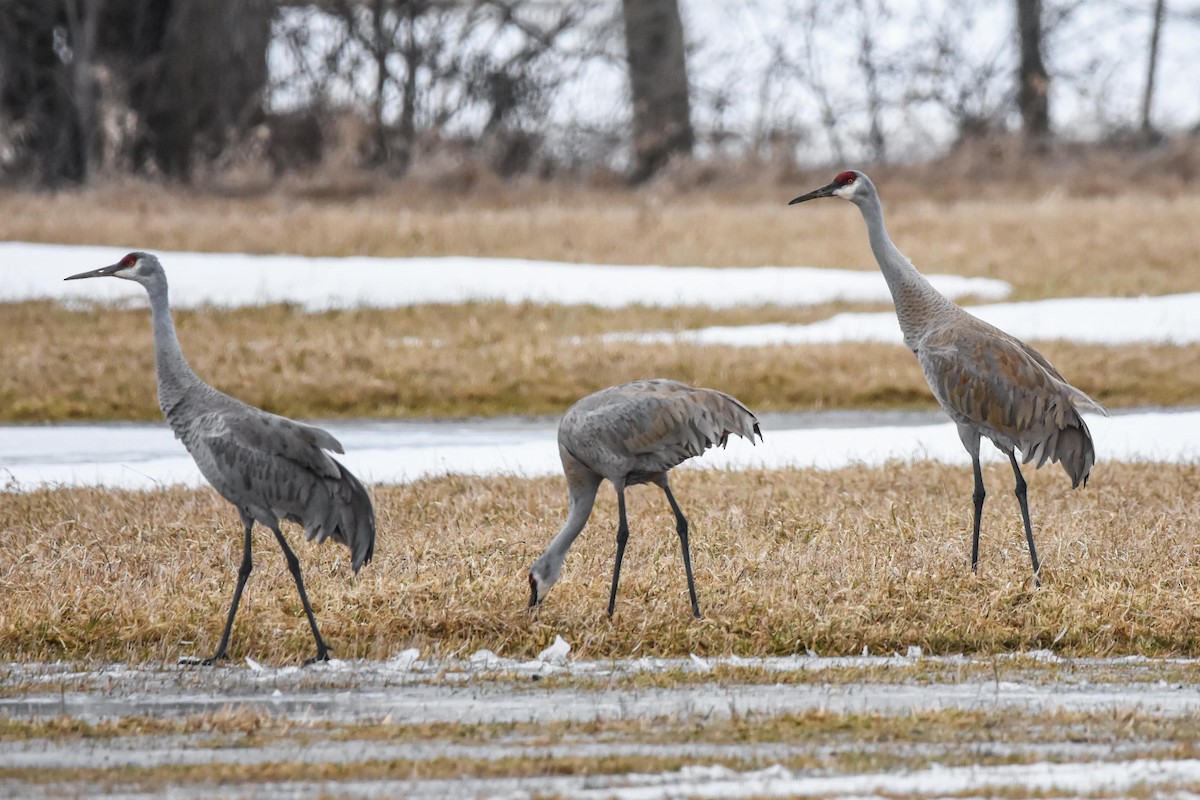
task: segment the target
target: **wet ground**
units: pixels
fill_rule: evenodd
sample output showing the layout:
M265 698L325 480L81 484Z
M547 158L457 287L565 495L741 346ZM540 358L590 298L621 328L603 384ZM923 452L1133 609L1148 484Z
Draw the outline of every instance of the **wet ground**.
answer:
M573 661L563 641L529 662L510 661L484 651L462 660L426 660L409 650L385 662L336 661L312 667L266 667L250 660L217 668L39 665L0 666L0 794L15 797L593 797L922 796L1077 794L1120 796L1134 790L1158 796L1200 791L1200 756L1180 736L1200 714L1199 663L1185 660L1063 659L1046 652L997 659L925 657L918 652L893 657Z

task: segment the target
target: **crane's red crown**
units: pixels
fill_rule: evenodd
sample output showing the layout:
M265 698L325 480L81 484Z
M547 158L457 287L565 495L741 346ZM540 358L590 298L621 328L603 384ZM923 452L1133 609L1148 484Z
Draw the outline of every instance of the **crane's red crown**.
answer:
M855 182L857 176L855 172L851 171L844 171L835 176L834 183L840 186L844 186L852 184Z
M120 260L119 265L123 267L131 267L135 265L137 261L137 257L132 254L128 254Z

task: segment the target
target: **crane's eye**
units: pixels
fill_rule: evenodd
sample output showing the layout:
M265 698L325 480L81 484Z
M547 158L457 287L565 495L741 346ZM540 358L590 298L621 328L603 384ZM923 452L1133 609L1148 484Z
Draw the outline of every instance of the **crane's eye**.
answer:
M849 185L854 183L856 179L855 176L850 176L845 180L846 185Z

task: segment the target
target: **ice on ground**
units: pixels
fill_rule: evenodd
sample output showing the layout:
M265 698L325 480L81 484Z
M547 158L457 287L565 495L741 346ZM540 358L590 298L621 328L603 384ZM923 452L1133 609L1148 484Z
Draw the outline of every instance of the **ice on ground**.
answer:
M401 483L444 474L538 476L560 474L555 422L521 423L486 421L455 423L387 422L321 424L345 445L344 463L366 481L377 483ZM89 485L146 490L172 484L203 485L203 479L192 460L164 423L94 425L0 426L0 489L24 491L55 485ZM681 468L752 469L806 468L835 469L857 464L870 465L928 460L966 465L970 462L952 422L909 425L874 425L773 429L764 424L764 440L753 446L732 436L726 449L715 448L699 458L689 460ZM1108 461L1200 462L1200 409L1173 412L1161 411L1086 417L1095 441L1098 464ZM985 446L984 458L999 461L1000 452Z
M227 307L286 302L314 311L336 308L409 306L418 304L487 301L581 304L615 307L634 305L727 307L770 304L811 305L833 302L889 302L891 297L878 269L858 271L801 267L720 268L601 265L467 257L409 258L264 256L229 253L157 252L166 268L174 307L218 306ZM89 301L144 301L142 287L120 280L64 282L66 276L113 263L132 248L94 247L0 242L0 302L42 299ZM947 296L1001 299L1010 295L1011 286L1000 280L929 274L929 281Z
M972 306L967 309L976 316L1018 338L1029 340L1060 340L1099 345L1142 343L1185 345L1200 342L1200 292L1152 297L1122 298L1074 298ZM889 311L870 313L843 313L812 324L771 324L736 326L717 326L686 331L658 331L642 333L613 333L600 338L604 341L649 344L684 342L697 344L748 347L789 344L831 344L845 342L872 342L904 344L895 314Z
M786 685L738 682L734 672L717 681L687 682L654 688L610 680L614 677L678 672L704 676L709 673L692 659L614 659L607 661L566 661L553 667L539 660L519 661L482 650L467 659L414 661L408 670L396 670L390 662L349 660L319 668L231 666L213 669L114 666L80 672L67 665L10 664L4 667L5 679L15 685L45 688L0 696L0 715L11 717L72 716L88 722L140 716L174 718L223 710L264 710L281 717L345 724L386 720L407 724L447 722L475 724L728 716L734 714L790 714L822 709L833 713L904 714L953 709L1014 709L1026 713L1135 711L1172 717L1200 713L1200 694L1194 684L1151 680L1172 670L1195 668L1195 660L1168 659L1134 663L1116 659L1072 659L1070 673L1049 681L1027 655L1004 656L1007 680L985 678L878 681L878 671L930 665L993 664L994 657L934 656L812 657L738 658L724 655L705 660L708 667L725 666L781 674L845 670L836 681L802 680ZM526 681L547 673L593 680L530 692ZM855 669L864 671L862 680L855 679Z
M1047 763L948 767L936 764L920 770L841 775L794 772L778 765L751 772L739 772L723 766L687 766L676 772L659 774L631 774L619 785L563 791L562 796L579 800L657 800L668 797L722 798L836 796L840 797L923 796L997 795L1012 789L1060 794L1084 795L1191 786L1200 780L1200 759L1159 760L1136 759L1127 761Z

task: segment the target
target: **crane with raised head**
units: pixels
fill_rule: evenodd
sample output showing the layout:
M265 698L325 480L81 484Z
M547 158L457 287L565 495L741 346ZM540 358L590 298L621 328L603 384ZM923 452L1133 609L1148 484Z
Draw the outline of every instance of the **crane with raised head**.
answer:
M353 572L372 560L375 540L375 517L370 497L360 481L325 451L344 453L341 443L325 430L254 408L206 384L194 372L182 353L169 307L167 278L158 259L147 252L132 252L113 265L70 276L66 280L112 276L142 284L149 296L153 328L159 405L176 437L181 440L207 481L238 510L244 527L243 554L236 587L221 638L214 655L205 659L181 659L181 663L213 664L227 658L230 634L243 589L252 570L251 533L255 521L271 530L282 550L293 577L317 647L316 655L304 663L327 660L331 648L322 640L303 582L298 559L279 528L281 519L301 524L309 540L338 542L349 547Z
M869 243L891 293L905 345L914 352L936 400L957 426L959 436L972 460L974 479L974 506L971 566L977 572L980 530L985 491L980 462L980 441L984 436L1008 457L1015 476L1015 493L1019 503L1036 585L1040 585L1040 565L1033 539L1026 484L1014 451L1020 451L1026 464L1035 461L1038 468L1048 461L1060 463L1076 487L1087 481L1095 459L1093 440L1080 411L1107 413L1099 403L1069 383L1040 353L1016 338L968 313L937 291L893 243L885 227L881 202L874 183L862 172L852 170L840 172L831 183L791 200L790 205L829 196L846 200L859 207L868 229Z
M529 571L530 608L540 604L558 579L567 552L589 519L600 483L607 478L616 489L618 504L617 546L607 614L613 615L622 561L629 533L625 502L625 487L652 482L662 489L676 519L693 616L701 618L690 558L688 523L669 486L668 473L672 468L718 444L724 446L732 433L754 442L754 435L762 436L756 416L734 398L716 390L692 387L674 380L654 379L616 385L585 396L568 409L558 427L558 446L570 498L567 521Z

